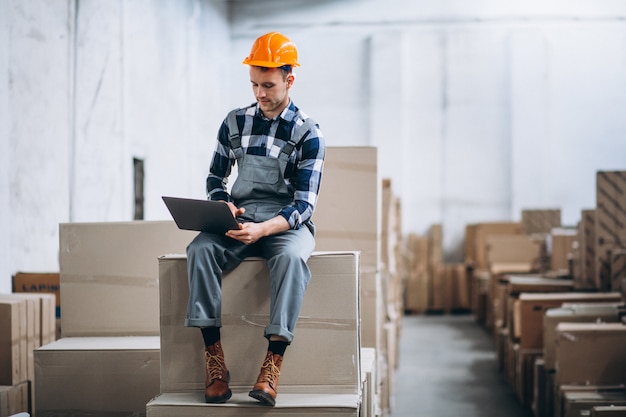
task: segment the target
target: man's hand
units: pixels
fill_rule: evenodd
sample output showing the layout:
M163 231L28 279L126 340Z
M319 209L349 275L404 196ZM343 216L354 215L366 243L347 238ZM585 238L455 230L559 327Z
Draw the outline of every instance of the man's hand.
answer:
M230 209L234 217L236 218L244 213L245 213L245 208L238 208L231 202L226 202L226 203Z
M289 224L283 216L277 216L265 222L257 223L251 222L239 223L239 230L230 230L226 232L226 236L234 239L246 244L251 244L256 242L263 237L283 232L290 229Z

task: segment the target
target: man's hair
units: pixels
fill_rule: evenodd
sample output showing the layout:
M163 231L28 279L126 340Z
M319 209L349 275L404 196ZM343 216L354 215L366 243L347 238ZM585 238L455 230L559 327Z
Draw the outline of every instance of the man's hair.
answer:
M292 73L293 67L290 65L284 65L280 67L277 68L281 71L283 76L283 80L286 80L288 75ZM258 67L261 71L265 72L275 68L264 67L260 66Z

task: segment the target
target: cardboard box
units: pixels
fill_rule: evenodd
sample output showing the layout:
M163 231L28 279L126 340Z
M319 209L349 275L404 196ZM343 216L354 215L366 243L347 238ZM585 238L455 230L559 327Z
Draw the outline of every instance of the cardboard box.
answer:
M611 291L621 291L626 290L622 286L622 282L626 276L626 249L615 249L611 251Z
M18 272L13 277L12 288L14 293L38 293L53 294L55 298L55 303L54 301L56 319L60 317L60 273L44 273Z
M521 404L526 408L530 408L532 406L533 398L533 391L535 365L535 360L542 356L542 351L538 349L530 349L528 350L520 349L517 356L516 367L516 380L517 394Z
M601 290L605 291L610 290L611 282L611 275L610 271L611 261L610 255L612 250L623 248L626 241L626 206L626 171L598 171L596 175L596 211L595 234L595 249L596 259L595 280Z
M591 412L591 417L622 417L626 416L626 406L616 406L610 405L612 406L596 406L592 407Z
M555 356L556 381L558 385L569 384L604 385L614 385L623 384L626 373L626 358L624 354L626 343L626 326L620 323L559 323L556 328L557 338Z
M523 209L521 214L522 220L522 229L524 234L549 234L552 229L561 226L561 210L556 208L552 209Z
M581 219L579 223L578 233L581 270L581 276L575 278L575 288L581 290L600 289L599 283L595 279L595 261L595 247L596 243L595 238L595 210L588 209L581 211Z
M556 330L559 323L580 323L619 322L618 305L577 304L578 305L565 306L548 309L545 313L543 318L544 346L543 351L545 368L549 370L556 370L556 355L555 351L557 342L557 334Z
M385 304L380 280L381 258L381 219L382 213L381 190L381 181L378 171L378 151L376 147L333 147L327 147L324 168L324 174L318 200L313 217L316 227L316 251L361 251L361 306L362 322L361 337L362 346L375 348L380 353L382 340L382 326L384 322L385 306L380 305L381 300ZM356 211L345 210L346 207L359 207Z
M618 293L582 293L572 292L570 293L521 293L518 298L514 303L513 319L514 337L519 338L521 348L526 349L543 349L543 315L547 309L561 306L563 303L582 302L598 302L602 301L617 302L622 302L622 295Z
M21 412L28 413L31 411L29 401L29 388L30 382L25 381L16 385L8 386L0 386L0 417L7 417L14 416Z
M566 393L619 393L624 392L624 385L608 386L586 385L569 385L565 384L565 385L556 386L553 393L554 411L554 416L562 417L564 413L565 405L564 401Z
M494 272L493 268L497 266L500 272L504 269L503 265L510 265L515 267L506 272L529 272L538 271L539 264L541 253L541 248L539 243L528 236L519 234L520 235L493 235L486 238L486 243L487 258L490 269Z
M10 386L15 385L28 379L27 366L27 305L25 300L12 297L4 297L0 299L0 359L0 385L6 385Z
M285 358L281 371L280 386L281 394L302 386L316 386L316 392L360 392L359 344L359 254L355 252L315 252L308 261L312 276L305 296L294 339ZM269 277L265 259L248 257L235 269L224 274L222 284L222 327L221 331L226 363L231 373L231 387L249 389L256 379L267 348L262 332L269 316ZM159 258L161 306L161 393L198 391L204 389L205 378L204 347L199 329L184 327L188 296L186 257L172 255ZM333 350L319 349L320 342L333 340Z
M467 243L466 248L471 247L469 254L466 254L466 262L477 270L486 269L490 266L488 264L486 242L488 237L494 235L503 235L522 234L522 228L521 223L513 222L493 222L489 223L479 223L472 226L473 230L470 234L471 241Z
M626 392L608 392L596 391L594 392L565 392L563 398L563 403L564 407L563 412L564 417L571 417L590 416L592 407L605 405L622 406L626 406Z
M119 417L133 415L145 415L147 402L159 393L160 352L159 354L159 336L91 337L63 338L35 350L36 375L35 381L36 401L35 406L37 415L49 415L67 416L79 414L100 417Z
M171 253L185 253L187 245L198 232L179 230L173 221L131 221L133 222L70 223L60 224L60 275L62 322L61 327L62 337L159 335L158 256Z
M578 233L577 229L559 228L553 228L550 233L551 244L550 257L551 262L549 267L553 271L569 271L569 264L570 254L573 250L573 244L578 238Z

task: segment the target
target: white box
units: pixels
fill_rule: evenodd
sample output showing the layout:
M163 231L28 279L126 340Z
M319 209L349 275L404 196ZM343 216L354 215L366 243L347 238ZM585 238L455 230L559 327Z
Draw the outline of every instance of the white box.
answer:
M36 369L35 384L36 400L35 404L37 415L53 414L57 416L84 415L103 417L109 417L135 415L145 415L145 404L159 393L160 352L159 354L159 336L141 336L137 337L87 337L63 338L35 350L35 363Z
M61 329L63 337L100 336L159 335L158 256L171 253L185 253L187 245L198 232L180 231L173 221L131 221L133 222L69 223L60 225L60 259Z

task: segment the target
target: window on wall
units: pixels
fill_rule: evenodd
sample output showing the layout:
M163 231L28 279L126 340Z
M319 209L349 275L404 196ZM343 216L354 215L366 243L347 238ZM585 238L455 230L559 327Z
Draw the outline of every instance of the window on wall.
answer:
M144 220L144 160L137 158L133 158L134 196L134 220Z

